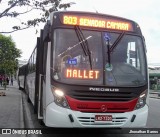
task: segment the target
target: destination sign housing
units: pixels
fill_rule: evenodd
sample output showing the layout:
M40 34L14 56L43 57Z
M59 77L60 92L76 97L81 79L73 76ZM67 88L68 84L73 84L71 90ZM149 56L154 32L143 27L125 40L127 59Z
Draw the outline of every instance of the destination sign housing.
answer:
M103 18L91 17L86 16L72 15L63 15L63 18L62 23L68 25L76 25L90 27L104 28L109 29L121 30L128 31L133 31L133 27L131 22L127 21L112 19Z

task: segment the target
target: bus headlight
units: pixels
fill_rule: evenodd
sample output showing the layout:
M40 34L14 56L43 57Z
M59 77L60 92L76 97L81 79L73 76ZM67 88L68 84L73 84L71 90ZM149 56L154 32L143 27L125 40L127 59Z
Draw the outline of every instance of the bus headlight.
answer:
M145 91L141 93L137 102L135 109L139 109L145 106L146 102L147 94L148 93L146 89Z
M57 105L65 108L69 108L69 107L68 103L66 99L63 91L59 89L52 88L52 92L54 96L54 101Z

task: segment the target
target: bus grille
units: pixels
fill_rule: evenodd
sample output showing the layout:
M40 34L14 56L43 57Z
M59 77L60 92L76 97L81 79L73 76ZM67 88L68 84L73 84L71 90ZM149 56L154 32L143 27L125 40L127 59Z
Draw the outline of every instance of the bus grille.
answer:
M120 126L124 124L126 122L128 118L126 117L113 117L111 122L97 122L96 124L95 119L94 117L78 117L78 121L83 125L115 125Z
M69 92L69 94L68 95L73 98L78 100L89 101L128 101L134 99L136 96L137 95L132 92L115 92L117 93L113 92L115 93L111 92L107 92L93 91L85 91L76 90Z

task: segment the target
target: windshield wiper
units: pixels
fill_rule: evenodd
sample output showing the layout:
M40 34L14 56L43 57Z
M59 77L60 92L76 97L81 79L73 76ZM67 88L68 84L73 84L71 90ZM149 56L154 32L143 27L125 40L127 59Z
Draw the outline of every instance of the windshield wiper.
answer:
M109 35L107 34L109 33L105 33L104 38L104 39L106 42L107 48L108 62L108 66L106 67L110 68L111 66L110 53L110 39L111 39Z
M89 48L89 45L87 39L86 40L79 26L75 26L75 31L78 39L82 48L85 55L86 56L90 57L89 58L89 60L91 71L92 69L92 63L91 56L91 52Z
M110 41L108 38L107 43L107 47L108 53L107 51L108 55L108 62L110 68L111 66L110 53L110 43L109 45Z
M110 53L114 51L113 50L118 44L123 37L125 33L124 30L118 37L111 47L110 47L109 51Z
M106 67L111 68L111 54L116 46L117 46L120 41L123 37L125 33L126 32L122 32L118 37L113 44L113 46L112 44L110 48L110 39L111 39L109 35L107 34L109 33L105 33L104 38L106 42L107 48L108 53L107 51L108 59L108 66ZM109 70L109 69L108 68L108 70Z

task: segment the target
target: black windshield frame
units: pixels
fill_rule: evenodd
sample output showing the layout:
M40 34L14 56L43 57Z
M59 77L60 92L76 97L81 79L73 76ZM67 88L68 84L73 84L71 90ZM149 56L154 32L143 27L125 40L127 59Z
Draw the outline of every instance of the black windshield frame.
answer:
M79 48L80 51L81 49L81 54L83 54L86 61L88 62L87 65L88 70L94 71L96 73L95 71L99 70L100 77L99 75L98 79L93 79L92 81L88 79L74 79L70 81L72 82L68 82L67 78L65 81L64 81L61 83L71 84L75 83L76 86L77 85L96 85L97 83L98 87L100 84L102 87L103 83L103 60L102 53L100 56L98 53L100 52L97 52L96 58L98 55L100 60L100 66L94 65L94 61L93 64L93 69L90 68L90 65L89 56L86 56L81 46ZM83 34L87 40L89 44L91 52L96 51L96 46L96 45L93 44L99 43L101 44L100 48L97 47L97 51L98 51L102 52L103 51L102 48L103 47L102 44L103 44L101 38L101 32L97 31L89 30L84 30L84 29L82 30ZM61 30L65 30L72 31L74 34L74 39L77 39L73 46L71 47L75 47L75 45L80 45L80 43L81 43L78 39L78 38L74 29L70 29L62 28ZM51 70L51 75L52 79L54 79L55 80L53 75L56 75L52 72L56 70L54 64L53 65L54 59L51 59L52 61L51 67L52 65ZM95 48L91 48L91 44L90 45L91 40L94 40L94 42L92 42L92 43L95 47ZM95 41L94 38L96 36L99 35L98 37L100 37ZM91 35L86 35L89 33L93 33L91 37L89 36ZM61 29L55 29L54 32L55 35L56 31L56 30L60 30ZM56 46L54 46L54 50L53 51L55 52L56 48ZM58 33L63 35L65 33ZM70 35L68 35L66 36L70 38ZM75 81L79 81L79 83L77 82L76 84L75 82ZM52 54L53 57L55 53L53 53ZM91 54L93 60L93 53L92 55ZM58 37L54 35L53 37ZM57 80L60 82L62 81ZM56 42L55 39L54 42ZM69 45L71 45L70 43ZM96 44L98 45L100 44ZM68 49L70 49L69 47ZM75 52L77 52L76 50ZM64 80L64 78L62 79ZM72 39L73 41L73 38Z
M142 44L143 48L142 46L143 50L144 62L144 66L147 66L146 60L145 49L144 44L145 46L144 40L143 42L143 37L141 35L137 35L134 33L126 32L125 35L129 35L134 36L141 38L142 42L143 46ZM102 50L103 58L102 56L103 60L103 71L105 71L105 63L106 65L105 61L107 56L105 51L107 50L104 50L105 48L103 36L102 37L102 39L101 39L103 44L102 45ZM105 75L103 73L103 82L102 84L98 84L98 86L109 86L111 85L106 85ZM146 83L143 84L144 85L139 85L139 86L141 86L145 85L147 82L147 77L148 79L147 74L147 69L146 67L145 73L146 79ZM123 32L112 31L108 31L106 32L117 33L119 35ZM114 86L117 87L127 87L124 85L120 86L119 84L118 86L112 85L114 88ZM50 60L52 60L51 63L52 68L53 68L53 58ZM76 84L73 85L85 85L87 84L83 84L76 83ZM100 31L100 30L98 31L102 33L102 35L103 35L104 31ZM138 85L137 86L132 86L134 85L128 87L137 87ZM52 74L51 74L53 77L53 69L52 70ZM56 80L53 78L52 76L52 80ZM93 30L88 30L90 31L91 31ZM84 28L83 31L85 30ZM53 47L51 48L54 49ZM61 29L60 27L59 29ZM85 29L87 30L89 29ZM53 45L53 43L51 44ZM67 84L69 84L68 82ZM52 54L53 56L53 53Z
M133 72L137 73L137 77L138 76L138 72L140 76L141 74L137 71L142 71L143 77L145 80L141 83L137 84L137 83L133 85L121 84L111 85L113 84L108 84L106 79L104 75L104 82L106 86L121 87L134 87L145 86L143 85L147 84L148 80L147 65L147 61L145 51L146 53L144 38L143 40L143 36L125 32L126 33L120 32L115 41L111 41L113 42L110 45L111 48L113 44L114 45L114 49L113 47L112 50L108 51L110 52L110 61L106 60L108 59L108 52L107 43L106 45L104 41L105 48L104 51L105 51L104 54L105 58L104 63L105 63L105 67L104 69L106 74L108 72L107 76L108 76L114 72L115 65L114 67L115 62L113 60L118 60L118 64L115 68L122 69L121 67L122 67L120 63L125 63L123 66L123 69L127 67L131 70L129 73L133 73ZM124 62L124 58L123 54L119 55L115 58L113 59L113 54L115 54L116 47L117 48L119 48L119 44L123 43L123 41L127 36L129 37L133 37L140 40L141 44L139 48L140 48L141 52L140 54L141 58L140 66L139 70L132 68L132 65L129 64L130 63L129 60L127 65L127 61L125 60L126 62ZM115 46L114 44L116 40L117 42L117 38L118 40L120 36L121 37L119 41L118 41ZM129 75L131 76L127 78L127 81L130 80L133 75ZM106 69L106 64L109 64L110 68ZM116 79L114 75L113 74L112 79L115 79ZM114 32L108 32L111 33L116 33ZM103 31L103 37L104 35L105 31L104 33ZM134 65L136 66L137 64L135 63ZM116 80L115 81L115 83L117 83ZM118 76L120 74L119 72ZM139 50L138 52L140 52ZM127 71L126 69L125 71ZM120 79L119 81L121 81ZM128 40L129 42L129 39ZM127 58L127 55L126 56Z

